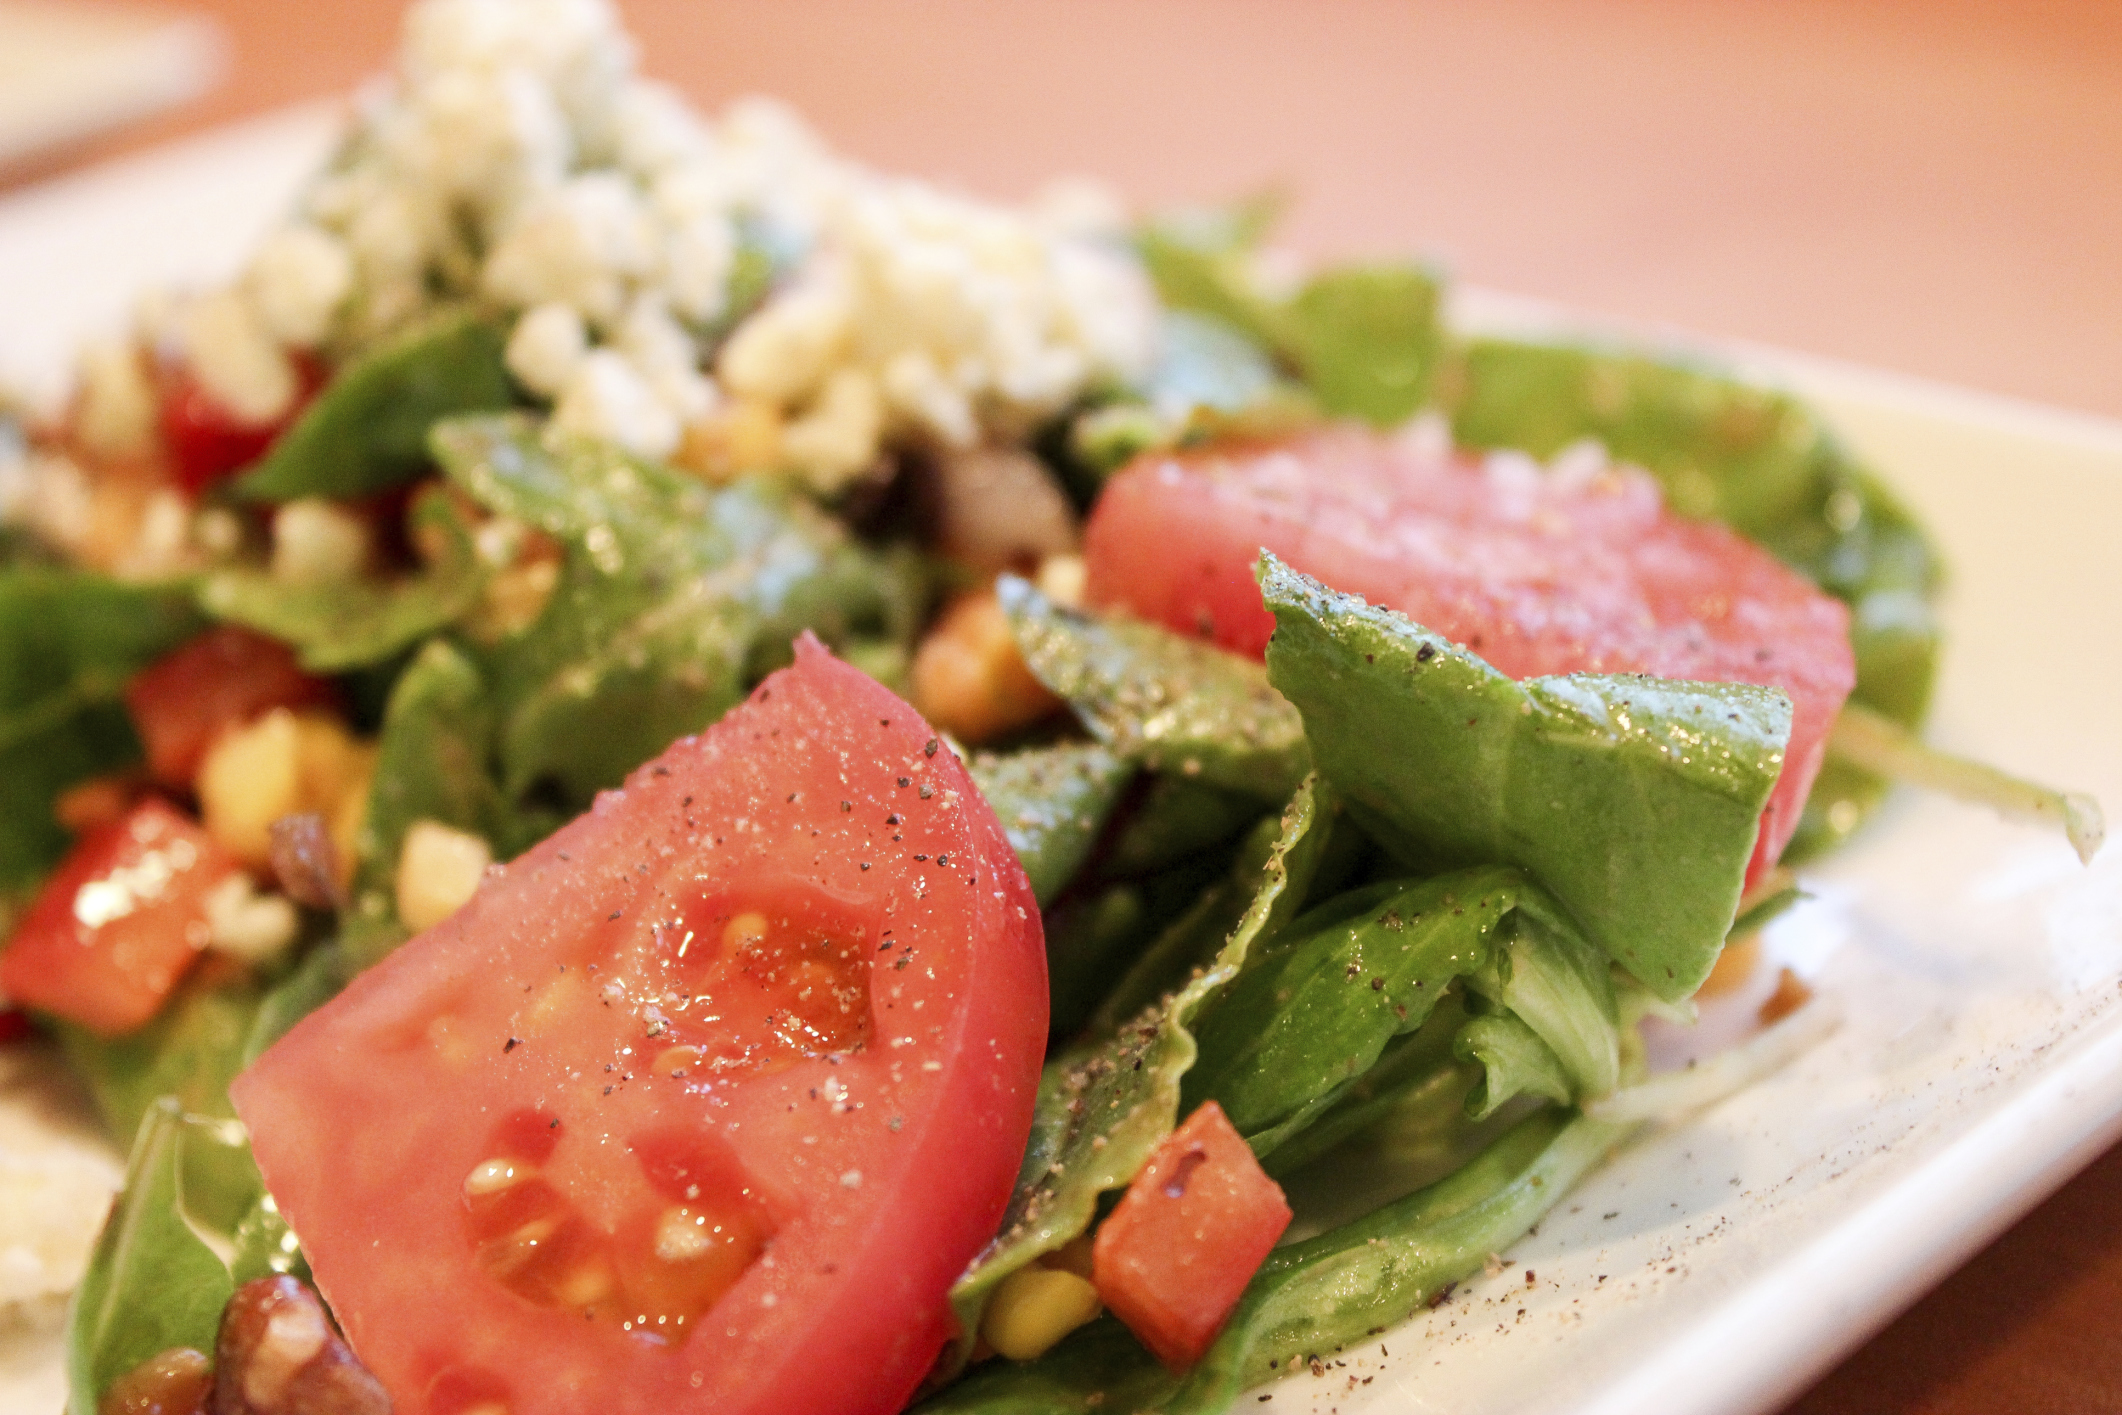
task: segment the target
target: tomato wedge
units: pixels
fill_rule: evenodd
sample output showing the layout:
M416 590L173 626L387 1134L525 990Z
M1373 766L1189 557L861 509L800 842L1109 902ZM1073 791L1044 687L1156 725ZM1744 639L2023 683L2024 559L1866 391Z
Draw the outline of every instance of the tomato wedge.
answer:
M1281 1189L1263 1170L1251 1149L1214 1101L1204 1103L1161 1143L1098 1230L1093 1245L1093 1278L1100 1298L1168 1368L1183 1372L1204 1356L1251 1279L1294 1217Z
M118 820L85 833L41 890L0 957L0 995L68 1019L106 1036L123 1035L149 1022L194 963L209 938L204 896L238 866L202 827L164 801L149 796Z
M1375 433L1336 428L1289 439L1140 458L1109 482L1084 532L1088 598L1257 656L1275 627L1251 575L1262 547L1326 583L1403 613L1472 650L1513 678L1584 672L1635 672L1696 681L1737 681L1779 687L1793 699L1794 715L1786 762L1767 807L1747 880L1754 882L1781 856L1824 757L1826 738L1855 680L1847 607L1724 527L1669 515L1656 484L1640 472L1616 470L1580 477L1544 474L1526 464L1435 453Z
M465 908L369 971L270 1050L232 1089L262 1170L356 1352L387 1386L400 1414L691 1411L879 1415L901 1408L951 1332L946 1289L1000 1220L1026 1141L1047 1027L1043 939L1033 895L999 825L955 756L907 705L805 636L794 661L706 734L681 741L537 849L493 875Z

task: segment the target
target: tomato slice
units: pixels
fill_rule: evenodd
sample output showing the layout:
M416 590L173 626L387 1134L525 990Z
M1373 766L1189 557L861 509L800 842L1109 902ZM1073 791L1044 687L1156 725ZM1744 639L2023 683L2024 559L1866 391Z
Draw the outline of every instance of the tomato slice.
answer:
M1827 736L1856 678L1846 606L1724 527L1669 515L1656 484L1640 472L1616 471L1575 479L1427 451L1369 432L1335 429L1287 439L1140 458L1109 482L1084 532L1088 598L1258 656L1275 627L1251 574L1263 546L1304 573L1403 613L1474 651L1513 678L1586 672L1636 672L1686 680L1750 682L1786 690L1795 708L1786 762L1764 815L1747 883L1758 881L1786 844L1824 757Z
M0 992L14 1001L64 1017L108 1037L127 1033L150 1021L197 958L208 937L204 896L238 868L232 858L196 823L164 801L149 796L122 819L85 834L47 882L20 923L0 960Z
M998 1223L1025 1146L1047 1028L1043 941L1034 897L1001 829L961 765L911 708L804 636L795 661L706 734L681 741L537 849L493 875L465 908L367 973L268 1052L232 1088L264 1175L358 1355L389 1389L400 1414L686 1411L880 1415L901 1408L951 1331L946 1289Z
M1214 1101L1204 1103L1158 1147L1094 1236L1092 1277L1101 1301L1170 1369L1184 1372L1204 1355L1253 1276L1291 1221L1292 1213L1279 1186L1262 1170L1252 1151Z
M335 707L339 697L332 683L302 671L290 647L245 628L222 624L186 642L134 676L126 691L127 707L145 749L149 771L155 780L178 790L190 790L202 760L224 729L244 725L274 708Z

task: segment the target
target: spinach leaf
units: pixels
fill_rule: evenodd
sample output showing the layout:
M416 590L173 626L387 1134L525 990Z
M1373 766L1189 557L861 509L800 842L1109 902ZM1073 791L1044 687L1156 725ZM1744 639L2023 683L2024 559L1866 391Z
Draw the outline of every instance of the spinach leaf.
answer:
M0 572L0 894L34 885L65 851L69 837L53 816L53 800L66 785L137 761L140 749L121 698L131 674L204 627L185 585L152 586L123 583L90 573L20 566Z
M429 465L427 437L434 423L451 415L509 408L516 396L504 363L505 331L476 310L440 311L366 350L336 372L328 386L278 439L261 462L235 484L240 495L258 500L287 501L311 495L354 500L413 479Z
M1045 1252L1052 1252L1089 1228L1100 1192L1126 1184L1176 1123L1180 1081L1197 1050L1187 1024L1205 999L1235 975L1256 940L1271 939L1288 923L1305 895L1337 810L1331 790L1314 780L1297 791L1283 817L1281 834L1244 917L1215 961L1182 990L1112 1035L1075 1047L1049 1062L1042 1076L1031 1135L1017 1184L998 1234L954 1286L951 1297L961 1336L944 1364L954 1373L968 1357L987 1301L998 1283Z
M416 821L426 819L482 836L502 859L528 845L491 774L496 718L478 668L447 640L430 640L407 668L390 695L378 744L378 758L357 843L357 858L343 941L349 962L358 969L374 962L406 936L396 917L395 878L405 835Z
M113 1381L152 1356L177 1346L212 1355L223 1309L237 1285L257 1277L294 1270L300 1259L291 1235L259 1183L240 1126L233 1121L188 1114L173 1096L149 1106L132 1148L122 1191L92 1253L90 1265L69 1311L67 1341L70 1415L97 1415L101 1398ZM198 1175L220 1172L247 1175L251 1200L232 1220L218 1194L203 1204ZM220 1255L201 1233L212 1234L229 1256Z
M1778 773L1789 726L1789 701L1777 690L1734 684L1688 684L1635 676L1578 675L1513 682L1464 650L1395 614L1333 591L1263 555L1261 584L1279 625L1266 655L1269 680L1300 710L1320 772L1345 794L1351 814L1381 843L1412 864L1509 863L1523 868L1553 893L1586 936L1663 998L1691 995L1715 962L1734 914L1762 807Z
M1719 520L1762 545L1850 606L1858 680L1852 699L1913 728L1923 720L1934 678L1941 631L1932 601L1943 580L1942 561L1912 516L1799 399L1743 384L1711 370L1627 353L1477 338L1462 350L1447 400L1456 438L1469 446L1512 446L1545 458L1578 438L1595 437L1617 459L1642 466L1660 480L1670 505L1681 514ZM1884 794L1880 779L1832 760L1817 780L1786 858L1794 860L1842 839Z
M513 797L545 778L578 804L686 733L705 727L739 699L751 680L787 659L789 641L804 628L835 642L863 632L911 636L924 590L914 561L862 548L838 523L783 484L752 478L718 490L597 441L542 430L535 420L521 414L454 419L436 426L431 445L448 478L491 510L527 522L562 541L567 551L560 583L538 621L482 655L499 713L499 752L504 789Z
M150 1023L121 1037L105 1038L71 1023L54 1024L69 1063L85 1082L112 1136L122 1143L129 1142L149 1109L161 1098L172 1097L186 1113L226 1119L235 1116L227 1096L227 1086L246 1061L246 1045L264 990L250 975L212 966L210 960L200 965Z
M1031 881L1036 899L1045 907L1073 879L1134 772L1132 765L1100 744L1060 743L1007 753L977 752L968 764L971 776L996 816Z
M387 660L458 619L475 605L488 575L473 547L471 532L443 492L434 487L423 494L410 509L410 527L415 544L431 549L433 558L421 572L390 582L357 581L291 586L258 569L228 568L209 575L200 587L200 606L215 617L242 624L295 646L304 667L318 673L338 672Z
M1068 701L1091 734L1120 754L1155 771L1175 773L1267 801L1284 800L1309 767L1303 722L1296 710L1276 692L1259 664L1147 623L1096 619L1057 607L1020 578L1004 576L996 586L1026 664L1047 688Z
M1141 795L1132 803L1102 853L1099 870L1107 876L1122 877L1151 873L1197 851L1224 843L1262 817L1262 803L1256 796L1207 784L1188 775L1152 775Z

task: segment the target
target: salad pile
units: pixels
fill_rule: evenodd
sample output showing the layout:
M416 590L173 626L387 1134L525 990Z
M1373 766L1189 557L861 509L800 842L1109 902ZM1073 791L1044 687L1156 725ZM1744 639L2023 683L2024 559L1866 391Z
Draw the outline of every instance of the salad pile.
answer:
M1390 261L1287 277L1260 203L1136 224L1083 184L1009 210L863 169L759 101L710 121L646 80L603 0L417 0L396 74L363 97L340 149L231 287L151 298L127 336L90 350L64 418L0 422L0 1025L55 1037L130 1161L82 1276L52 1176L0 1169L0 1303L66 1292L73 1411L963 1411L1226 1410L1245 1389L1406 1318L1506 1248L1633 1131L1777 1066L1822 1025L1792 979L1762 1035L1685 1083L1647 1080L1638 1021L1673 1016L1796 889L1786 865L1855 831L1894 775L1946 777L2097 847L2097 808L1928 754L1916 741L1938 651L1938 560L1919 526L1802 404L1688 364L1453 332L1433 271ZM1319 1174L1368 1199L1352 1217L1306 1201Z

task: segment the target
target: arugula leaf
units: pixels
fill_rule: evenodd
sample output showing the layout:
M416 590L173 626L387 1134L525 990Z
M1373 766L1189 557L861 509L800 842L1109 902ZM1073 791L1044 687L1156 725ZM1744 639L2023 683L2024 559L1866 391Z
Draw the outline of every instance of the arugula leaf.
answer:
M523 414L452 419L437 426L430 442L450 480L490 509L534 525L565 543L561 581L537 622L482 655L500 714L499 749L504 789L513 797L543 778L556 782L573 802L583 802L680 736L704 727L740 698L751 680L786 660L790 639L807 627L832 643L863 632L911 637L925 588L911 558L874 553L853 541L845 528L782 483L751 478L717 490L596 440L554 433Z
M242 624L295 646L304 667L316 673L332 673L384 661L457 620L475 605L488 574L474 549L471 533L444 492L434 487L422 494L409 511L410 528L415 543L432 549L434 559L420 572L387 584L364 580L316 585L288 585L259 569L228 568L209 575L200 587L200 606L215 617Z
M68 1415L95 1415L111 1382L162 1351L183 1346L212 1356L223 1309L237 1286L256 1277L297 1270L301 1258L290 1233L260 1183L240 1126L233 1121L189 1114L173 1096L150 1105L131 1149L123 1189L104 1228L69 1312L67 1333ZM220 1173L247 1175L251 1200L231 1217L218 1194L202 1205L199 1175ZM224 1258L201 1233L211 1234L228 1252Z
M1031 881L1035 896L1043 907L1052 901L1080 869L1105 821L1135 773L1132 764L1095 743L1060 743L1007 753L977 752L967 765L974 781L996 816Z
M429 466L428 433L438 420L458 414L509 408L516 396L504 362L505 331L477 310L439 311L367 349L337 371L328 386L275 442L260 463L235 482L237 494L257 500L286 501L311 495L354 500L413 479Z
M426 645L402 674L388 702L378 743L378 758L357 843L357 861L342 941L351 964L365 968L406 936L396 917L395 878L405 835L416 821L426 819L482 836L502 859L530 844L489 770L495 739L495 714L477 666L447 641L436 639ZM548 824L541 819L530 822L533 831Z
M1425 402L1444 341L1439 321L1440 287L1434 275L1407 262L1337 266L1307 281L1288 306L1282 322L1284 348L1323 411L1331 416L1356 417L1380 427L1396 426Z
M1461 351L1446 400L1456 439L1469 446L1511 446L1545 458L1580 438L1596 438L1616 459L1645 467L1663 484L1669 504L1681 514L1719 520L1759 543L1849 605L1858 677L1852 699L1911 727L1921 725L1934 679L1941 632L1933 601L1944 577L1940 557L1912 516L1802 402L1788 395L1739 383L1710 369L1621 352L1476 338ZM1820 773L1785 859L1796 861L1845 837L1884 794L1882 780L1832 760Z
M1023 580L1007 575L997 581L998 594L1026 663L1048 689L1067 700L1090 733L1118 753L1153 770L1177 774L1268 801L1284 800L1309 767L1302 717L1271 686L1259 664L1144 622L1094 619L1054 605Z
M122 1037L106 1038L63 1020L53 1024L71 1067L84 1079L113 1138L128 1143L150 1108L162 1097L174 1097L185 1112L218 1118L234 1118L226 1088L245 1061L245 1047L263 991L249 975L201 964L149 1024Z
M1089 1229L1099 1193L1126 1184L1176 1124L1180 1079L1196 1057L1189 1021L1205 999L1237 973L1254 942L1274 937L1299 909L1325 845L1336 806L1331 789L1313 779L1299 789L1283 815L1281 834L1246 913L1216 959L1179 992L1112 1035L1071 1049L1049 1062L1042 1076L1030 1141L1000 1232L953 1287L951 1301L959 1322L960 1342L943 1363L954 1373L969 1356L988 1298L1003 1278Z
M1279 626L1266 654L1269 680L1300 710L1320 772L1344 791L1351 813L1379 842L1411 864L1508 863L1522 867L1549 889L1591 940L1663 998L1691 995L1715 962L1735 912L1762 805L1776 780L1789 728L1789 701L1777 690L1746 685L1678 683L1638 676L1575 675L1514 682L1463 649L1393 613L1332 591L1263 554L1260 579Z
M0 893L34 885L64 852L70 838L52 815L58 791L82 779L137 761L140 749L121 698L132 674L204 627L185 585L154 586L123 583L90 573L17 566L0 572Z

